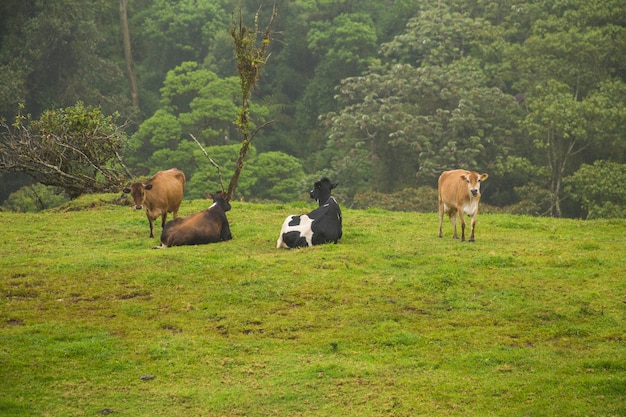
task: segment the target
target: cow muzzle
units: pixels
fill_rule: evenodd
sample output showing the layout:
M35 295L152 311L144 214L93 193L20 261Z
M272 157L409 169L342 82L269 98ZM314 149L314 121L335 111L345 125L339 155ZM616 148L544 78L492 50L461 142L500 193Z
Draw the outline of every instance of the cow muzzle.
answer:
M476 197L478 194L478 189L472 189L470 190L473 197Z
M136 205L135 208L135 210L142 210L143 208L143 206L141 205Z

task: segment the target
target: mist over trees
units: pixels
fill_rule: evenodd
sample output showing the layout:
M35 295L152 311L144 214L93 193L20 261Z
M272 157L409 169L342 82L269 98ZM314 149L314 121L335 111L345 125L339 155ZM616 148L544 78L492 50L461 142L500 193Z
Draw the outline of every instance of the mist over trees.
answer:
M323 174L342 182L337 194L347 206L357 207L367 193L405 195L407 190L434 187L440 171L460 167L491 174L483 189L483 202L515 213L579 217L624 217L626 137L626 4L621 0L590 1L505 0L501 1L403 0L277 0L274 35L258 87L250 97L250 119L253 128L274 120L259 133L247 157L235 198L287 200L299 198L313 178ZM0 6L0 115L8 128L20 111L36 122L47 111L70 108L80 102L131 123L124 129L129 139L122 158L133 175L146 175L175 166L185 171L189 180L188 197L199 197L215 188L216 173L190 135L196 137L226 171L233 170L241 135L235 125L240 97L230 29L234 13L241 7L244 22L253 22L258 11L261 28L272 13L272 4L262 8L254 1L200 0L41 1L35 0L4 0ZM1 170L0 202L27 181ZM2 144L15 139L4 130Z

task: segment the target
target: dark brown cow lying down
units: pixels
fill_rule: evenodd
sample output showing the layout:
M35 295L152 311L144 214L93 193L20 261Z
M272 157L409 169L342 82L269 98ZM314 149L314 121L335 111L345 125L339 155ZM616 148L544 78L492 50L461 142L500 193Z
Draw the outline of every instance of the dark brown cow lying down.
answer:
M161 215L161 226L164 227L166 223L167 213L172 212L175 220L178 216L178 211L182 201L184 192L186 179L184 173L176 168L158 172L145 182L137 182L123 189L123 193L130 193L133 199L135 209L140 210L145 207L147 217L149 221L150 231L150 238L154 237L154 220Z
M164 248L174 246L206 244L230 240L232 237L227 218L225 213L232 208L226 199L226 192L219 191L214 194L208 196L213 199L213 204L207 209L198 213L193 214L183 218L178 218L167 223L165 226L161 235L161 245L154 248Z

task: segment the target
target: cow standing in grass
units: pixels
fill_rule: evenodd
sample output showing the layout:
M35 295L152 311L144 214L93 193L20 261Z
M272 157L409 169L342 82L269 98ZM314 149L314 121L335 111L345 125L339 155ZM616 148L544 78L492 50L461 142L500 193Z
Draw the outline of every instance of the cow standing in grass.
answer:
M185 186L186 178L184 173L176 168L158 172L145 182L136 182L123 189L123 193L130 193L133 200L135 209L140 210L145 207L150 229L150 238L154 237L154 220L161 215L161 224L163 228L166 223L167 213L172 212L175 220L178 216L178 211L183 198Z
M232 207L226 199L226 192L218 191L212 195L207 196L213 200L213 204L207 209L198 213L193 214L183 218L178 218L167 223L161 235L161 245L154 248L164 248L174 246L207 244L230 240L232 236L226 214Z
M456 223L458 215L461 222L461 242L465 241L465 224L464 213L471 217L471 228L469 242L475 242L474 235L475 225L478 212L478 205L481 197L480 190L481 183L488 178L488 174L478 174L478 173L459 169L459 170L444 171L440 176L438 182L439 229L439 237L442 238L442 226L444 214L448 214L451 220L453 228L453 237L458 239Z
M302 215L292 215L287 217L283 224L277 243L277 248L293 248L310 246L332 242L336 244L338 240L342 237L342 217L340 208L335 198L331 196L331 190L336 187L338 183L332 184L328 178L325 177L315 183L314 187L310 192L310 197L318 201L319 207L308 214Z

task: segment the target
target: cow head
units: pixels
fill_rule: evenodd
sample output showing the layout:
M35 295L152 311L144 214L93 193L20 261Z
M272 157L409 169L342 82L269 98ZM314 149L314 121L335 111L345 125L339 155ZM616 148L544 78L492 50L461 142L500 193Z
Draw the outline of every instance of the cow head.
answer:
M326 177L325 177L314 183L314 188L310 192L310 197L316 200L320 206L326 202L331 196L331 190L337 187L338 183L332 184L330 180Z
M125 187L122 191L127 194L130 193L133 200L134 204L136 210L142 210L145 199L145 191L152 189L152 183L144 184L140 182L137 182L130 185L130 187Z
M231 206L227 199L227 193L223 191L218 191L217 191L213 194L212 195L208 193L206 194L208 198L210 198L213 200L214 204L221 208L224 212L231 210Z
M479 174L476 172L469 172L469 174L465 174L461 175L461 179L467 183L468 189L472 196L476 197L480 195L480 188L481 182L488 178L488 174L484 173L485 174Z

